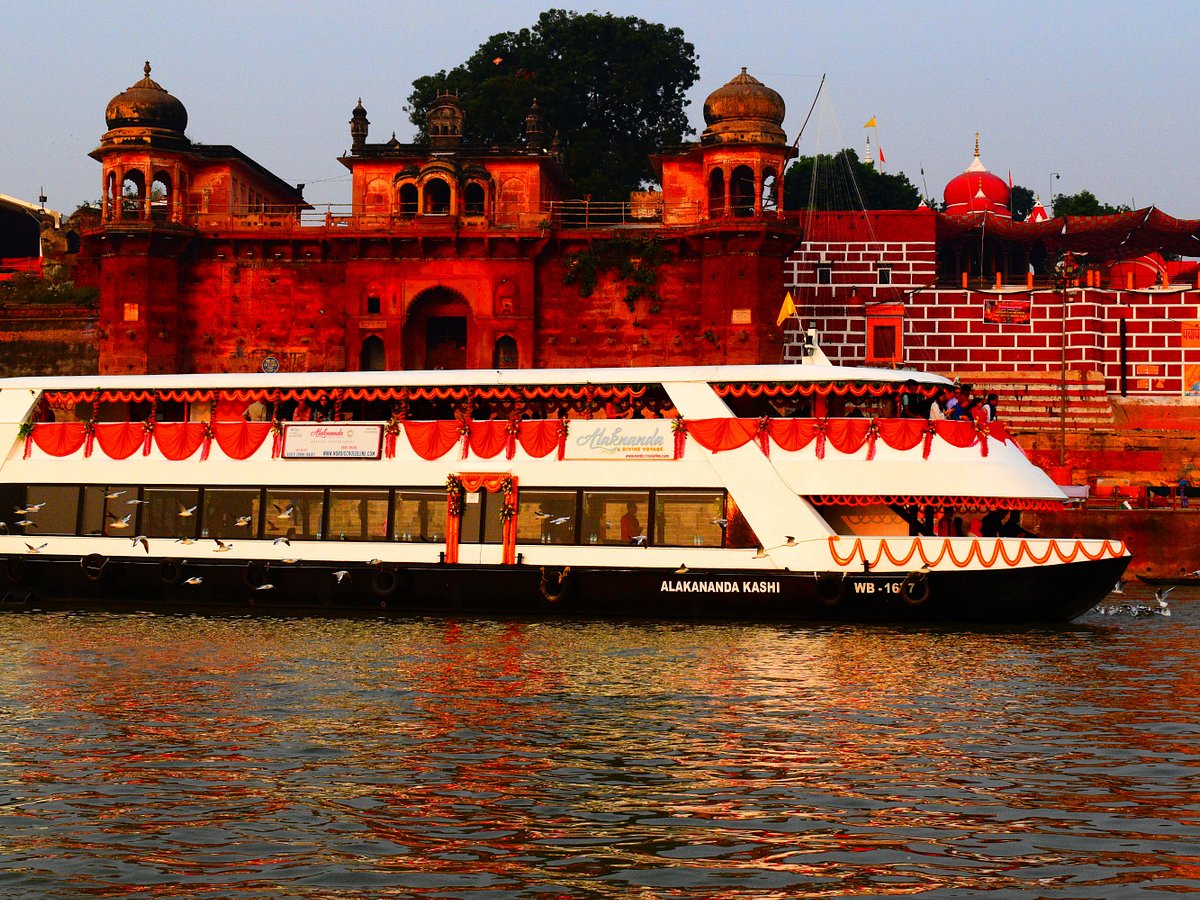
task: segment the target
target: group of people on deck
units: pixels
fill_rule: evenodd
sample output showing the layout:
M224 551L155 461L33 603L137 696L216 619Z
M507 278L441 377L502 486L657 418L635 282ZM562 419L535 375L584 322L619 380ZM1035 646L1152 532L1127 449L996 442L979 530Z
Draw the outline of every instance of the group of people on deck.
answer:
M986 424L996 419L998 410L998 394L990 393L984 398L974 395L972 384L957 384L950 388L945 389L940 397L936 398L931 405L928 418L935 420L970 421L979 424Z

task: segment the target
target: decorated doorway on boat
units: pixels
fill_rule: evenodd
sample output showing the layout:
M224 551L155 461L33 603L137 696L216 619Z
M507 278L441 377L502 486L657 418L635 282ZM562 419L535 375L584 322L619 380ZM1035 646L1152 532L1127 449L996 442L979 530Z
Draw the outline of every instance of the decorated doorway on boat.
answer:
M491 543L498 531L502 548L502 564L511 565L516 563L517 513L517 478L508 473L454 473L447 477L446 543L445 560L448 564L458 563L460 543L482 544Z

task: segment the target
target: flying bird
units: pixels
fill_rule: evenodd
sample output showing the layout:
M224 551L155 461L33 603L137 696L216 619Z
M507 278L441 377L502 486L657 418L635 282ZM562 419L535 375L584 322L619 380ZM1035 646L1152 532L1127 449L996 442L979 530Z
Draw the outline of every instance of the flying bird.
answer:
M534 512L534 516L538 518L545 519L551 518L553 514L544 512L538 510Z
M219 539L213 538L217 546L214 550L214 552L226 552L232 549L233 544L224 542Z
M256 591L270 590L276 587L272 584L268 583L265 583L255 588Z
M179 514L178 512L179 517L192 517L194 513L198 506L184 507L181 505Z
M1155 599L1159 604L1161 606L1165 605L1167 596L1176 588L1172 585L1171 587L1161 588L1155 591Z
M37 546L36 547L30 544L26 543L25 545L28 549L28 553L36 554L47 547L49 543L43 543Z
M148 555L150 551L148 538L143 535L131 538L133 547L135 547L140 544Z
M150 502L145 500L135 498L125 501L125 505L140 505L147 504Z
M785 542L783 546L791 547L796 546L796 541L795 537L790 535L785 535Z
M15 525L27 527L31 526L35 526L36 522L26 519L25 519L14 522Z
M722 528L726 527L728 523L728 519L718 517L710 520L710 523L717 525Z
M1124 594L1124 590L1125 582L1123 579L1118 579L1111 591L1111 593L1118 594Z
M121 529L130 527L130 521L132 517L132 513L118 519L110 514L110 517L114 519L110 526L113 529Z
M284 509L276 505L276 509L281 510L274 518L285 520L289 520L293 518L295 507L293 506Z
M632 544L643 547L647 545L648 536L642 533L631 538Z
M195 543L195 540L192 538L184 536L179 538L175 540L176 543L180 543L184 545L190 545Z
M273 540L273 545L284 544L290 546L290 540L286 535L278 537Z
M28 504L24 507L14 507L14 514L21 515L27 515L35 513L41 510L47 504L44 502L36 504Z
M682 564L675 572L675 574L686 574L689 570L686 564Z
M285 564L294 564L299 562L300 560L296 558L286 558L279 561Z
M199 576L194 576L185 580L183 584L190 585L197 585L202 584L203 578Z
M106 499L116 499L128 492L125 490L120 490L118 491L110 491L105 494Z
M332 573L339 584L345 579L350 577L348 570L339 570Z
M374 558L367 562L368 565L377 566L382 566L382 560L378 558Z
M571 516L562 516L555 518L551 520L550 524L555 525L561 525L565 523L571 519Z
M248 526L251 520L251 516L247 515L238 517L234 524L236 528L237 527L244 527Z

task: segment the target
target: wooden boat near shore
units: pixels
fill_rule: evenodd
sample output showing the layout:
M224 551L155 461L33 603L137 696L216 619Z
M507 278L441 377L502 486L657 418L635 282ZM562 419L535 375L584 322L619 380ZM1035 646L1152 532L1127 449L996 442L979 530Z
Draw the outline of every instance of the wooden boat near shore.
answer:
M1055 622L1071 620L1101 600L1124 571L1130 557L1122 542L1095 538L1045 539L1020 531L1021 511L1061 507L1064 496L998 423L928 421L922 414L947 380L917 372L813 365L643 369L385 372L20 379L0 380L0 510L8 514L0 539L0 601L19 609L91 608L325 615L399 613L654 617L808 621Z

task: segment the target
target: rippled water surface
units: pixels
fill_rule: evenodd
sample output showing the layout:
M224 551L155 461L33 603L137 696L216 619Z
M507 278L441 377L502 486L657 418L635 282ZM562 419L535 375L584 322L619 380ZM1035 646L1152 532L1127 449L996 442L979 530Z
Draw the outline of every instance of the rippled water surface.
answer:
M888 628L411 620L351 621L16 614L0 615L0 894L27 897L782 897L916 894L951 897L990 892L1006 897L1119 897L1200 891L1200 597L1179 590L1169 618L1087 615L1072 627L1037 630L927 630Z

